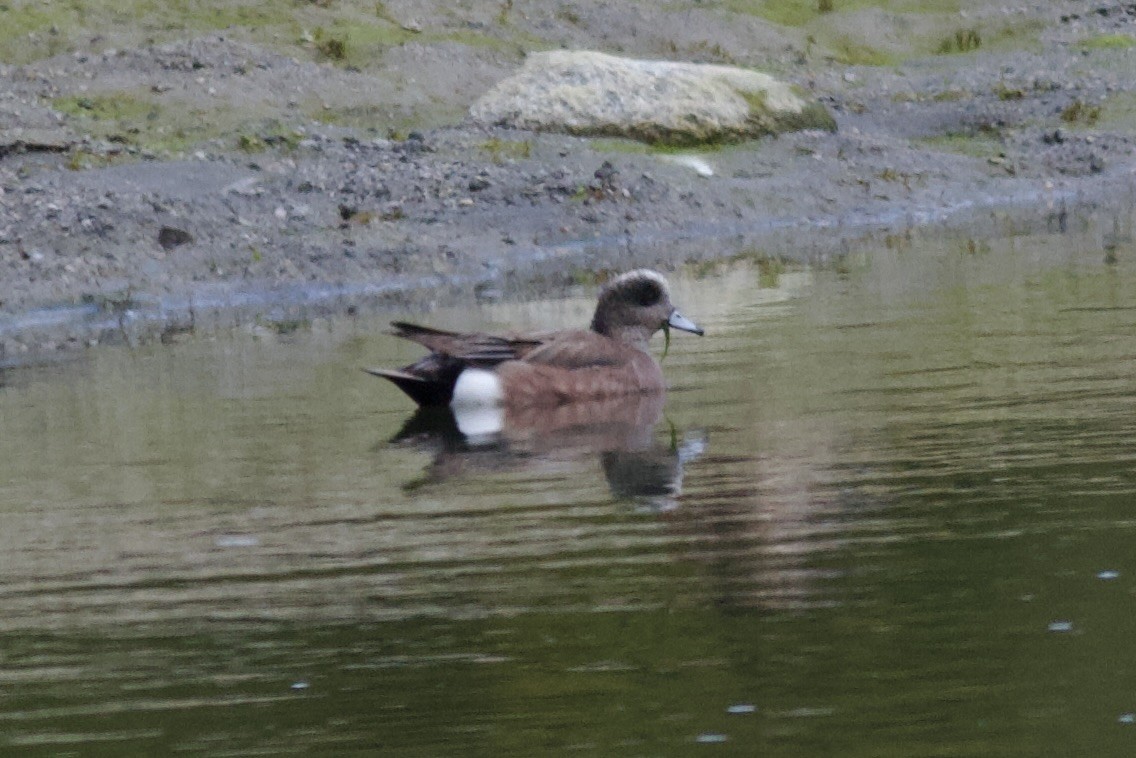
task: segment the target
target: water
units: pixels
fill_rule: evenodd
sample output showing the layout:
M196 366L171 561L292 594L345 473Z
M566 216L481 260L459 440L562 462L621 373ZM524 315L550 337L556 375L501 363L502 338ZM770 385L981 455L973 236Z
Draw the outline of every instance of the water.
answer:
M665 407L597 408L573 418L518 419L507 440L464 440L427 419L413 427L407 400L358 367L401 364L419 352L382 335L379 322L320 323L283 336L267 330L151 348L96 350L71 363L0 373L0 754L26 756L373 754L407 756L603 755L950 756L1129 755L1136 749L1136 469L1136 249L1103 250L1091 237L1052 236L994 242L922 241L864 252L836 270L787 273L739 262L673 276L676 303L708 330L705 339L676 333L663 367L672 385ZM553 302L486 305L428 314L438 326L586 323L591 297L583 290Z

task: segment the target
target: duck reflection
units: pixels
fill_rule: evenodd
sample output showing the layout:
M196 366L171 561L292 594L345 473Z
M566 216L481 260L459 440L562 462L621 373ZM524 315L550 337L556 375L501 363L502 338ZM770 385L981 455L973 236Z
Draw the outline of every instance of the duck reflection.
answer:
M413 445L433 452L433 459L424 476L405 485L412 490L436 484L458 476L581 463L597 457L612 495L638 509L658 511L676 508L685 464L697 458L707 446L704 435L697 431L681 434L668 424L661 424L664 393L647 393L642 395L575 402L549 408L516 408L508 406L490 409L495 418L471 417L461 410L444 407L421 407L390 441L394 443Z

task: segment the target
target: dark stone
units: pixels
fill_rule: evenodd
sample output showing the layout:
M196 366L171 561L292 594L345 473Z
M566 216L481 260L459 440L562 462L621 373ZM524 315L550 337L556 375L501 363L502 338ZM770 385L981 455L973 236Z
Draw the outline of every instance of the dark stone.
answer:
M169 250L173 248L193 241L192 235L187 231L179 228L168 226L162 226L158 235L158 242L162 248Z

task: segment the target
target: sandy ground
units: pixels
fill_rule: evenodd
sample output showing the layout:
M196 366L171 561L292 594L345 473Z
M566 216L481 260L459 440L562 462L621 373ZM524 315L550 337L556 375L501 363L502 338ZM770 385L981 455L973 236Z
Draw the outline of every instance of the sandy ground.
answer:
M330 60L307 30L295 50L232 28L153 40L126 27L0 67L0 365L17 363L51 350L176 337L184 332L249 322L286 330L311 317L394 307L419 309L460 297L500 297L527 286L552 288L637 264L663 266L741 254L802 261L828 261L881 236L943 230L973 237L1041 229L1061 231L1091 215L1114 214L1119 236L1132 204L1136 111L1136 5L1097 2L981 3L936 15L905 16L875 9L823 15L802 28L730 12L714 3L677 3L658 13L653 3L531 3L523 14L506 3L474 8L429 3L377 4L393 36L373 50L353 44L344 59ZM462 120L472 100L519 64L526 48L591 47L621 54L761 66L815 94L837 116L837 133L799 133L696 153L714 175L693 170L685 156L625 142L481 129ZM852 65L868 49L878 65ZM966 40L969 29L981 33L981 45Z

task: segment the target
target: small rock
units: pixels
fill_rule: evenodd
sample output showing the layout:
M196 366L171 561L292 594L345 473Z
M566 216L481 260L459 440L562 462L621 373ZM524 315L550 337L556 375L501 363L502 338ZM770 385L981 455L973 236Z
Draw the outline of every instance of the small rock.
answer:
M158 235L158 243L164 250L169 250L173 248L193 241L193 237L188 231L178 228L170 226L162 226Z
M618 169L609 161L605 160L601 165L594 173L594 177L605 184L610 184L619 173Z
M1065 134L1062 129L1059 128L1043 136L1043 142L1046 144L1063 144L1066 139Z

